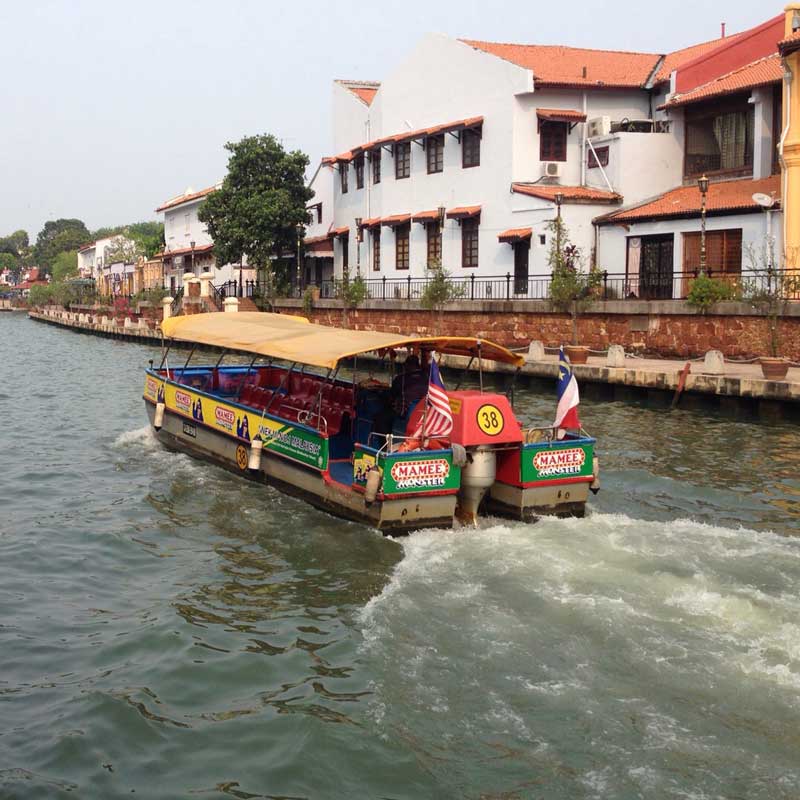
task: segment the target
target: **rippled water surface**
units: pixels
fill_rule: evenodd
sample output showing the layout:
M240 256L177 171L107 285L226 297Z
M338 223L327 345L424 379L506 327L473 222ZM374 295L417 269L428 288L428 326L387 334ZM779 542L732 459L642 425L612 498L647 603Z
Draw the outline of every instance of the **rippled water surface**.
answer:
M426 531L395 541L313 510L301 502L160 448L146 427L140 388L149 348L74 334L9 314L0 316L0 412L0 797L297 798L795 798L800 793L800 442L796 427L728 421L709 414L642 409L613 403L583 402L583 422L600 440L604 487L587 518L526 525L487 520L479 530ZM528 392L519 401L526 418L551 417L554 398Z

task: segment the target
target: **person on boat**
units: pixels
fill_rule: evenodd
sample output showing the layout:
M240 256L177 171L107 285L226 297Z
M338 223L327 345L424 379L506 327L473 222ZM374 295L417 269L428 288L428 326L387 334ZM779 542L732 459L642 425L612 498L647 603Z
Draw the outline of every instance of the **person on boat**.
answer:
M405 431L405 424L419 401L426 396L428 389L428 376L420 367L419 357L411 353L405 360L402 371L393 380L384 409L376 416L373 428L373 432L386 434L397 428L399 433Z

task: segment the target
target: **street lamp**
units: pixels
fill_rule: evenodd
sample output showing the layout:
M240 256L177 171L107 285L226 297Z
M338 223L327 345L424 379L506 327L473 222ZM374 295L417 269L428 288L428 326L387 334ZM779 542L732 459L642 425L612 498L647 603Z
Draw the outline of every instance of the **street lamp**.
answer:
M698 180L698 185L701 195L701 227L700 250L700 272L704 274L706 269L706 201L709 184L709 180L704 173Z
M357 274L360 278L360 245L363 239L362 218L358 217L355 220L356 232L357 254Z
M195 241L192 240L190 243L191 253L191 270L193 274L195 270L194 258L195 250Z
M556 192L554 196L557 211L556 224L556 244L557 262L560 266L561 260L561 230L562 224L561 207L563 202L564 196L562 192Z
M296 278L298 297L301 296L302 284L301 252L301 242L304 231L304 227L302 223L298 223L296 226L296 234L297 238L296 245Z

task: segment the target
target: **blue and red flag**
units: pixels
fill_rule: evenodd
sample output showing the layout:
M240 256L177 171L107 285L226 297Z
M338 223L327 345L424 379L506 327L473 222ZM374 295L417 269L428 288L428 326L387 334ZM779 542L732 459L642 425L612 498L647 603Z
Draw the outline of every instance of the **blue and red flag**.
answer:
M426 405L421 422L414 434L415 438L434 438L448 436L453 428L453 418L448 396L443 383L437 363L432 353L428 391L425 400Z
M570 363L561 346L559 354L559 371L557 389L557 407L555 421L553 427L559 429L559 434L563 436L562 431L566 429L580 430L581 426L578 415L579 396L578 385Z

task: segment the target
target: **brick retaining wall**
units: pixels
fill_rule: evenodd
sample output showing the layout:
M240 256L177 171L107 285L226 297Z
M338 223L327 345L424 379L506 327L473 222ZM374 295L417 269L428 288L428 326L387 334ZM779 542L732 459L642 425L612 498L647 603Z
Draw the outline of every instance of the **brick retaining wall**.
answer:
M716 314L700 315L678 302L626 302L597 304L603 306L579 318L579 343L601 351L611 344L622 344L625 349L665 357L696 357L712 349L721 350L725 356L747 358L768 354L767 321L741 304L728 304ZM571 322L568 315L549 312L543 307L533 311L521 310L516 302L505 308L499 303L461 303L442 312L441 332L438 326L438 314L420 309L415 303L381 302L372 301L365 307L349 312L349 328L408 333L481 336L510 347L523 347L533 340L542 340L547 347L571 341ZM789 314L780 321L782 355L800 361L800 309L793 305ZM319 301L309 316L312 321L335 326L342 326L342 310L335 301ZM275 303L281 311L303 314L300 301L285 300Z

